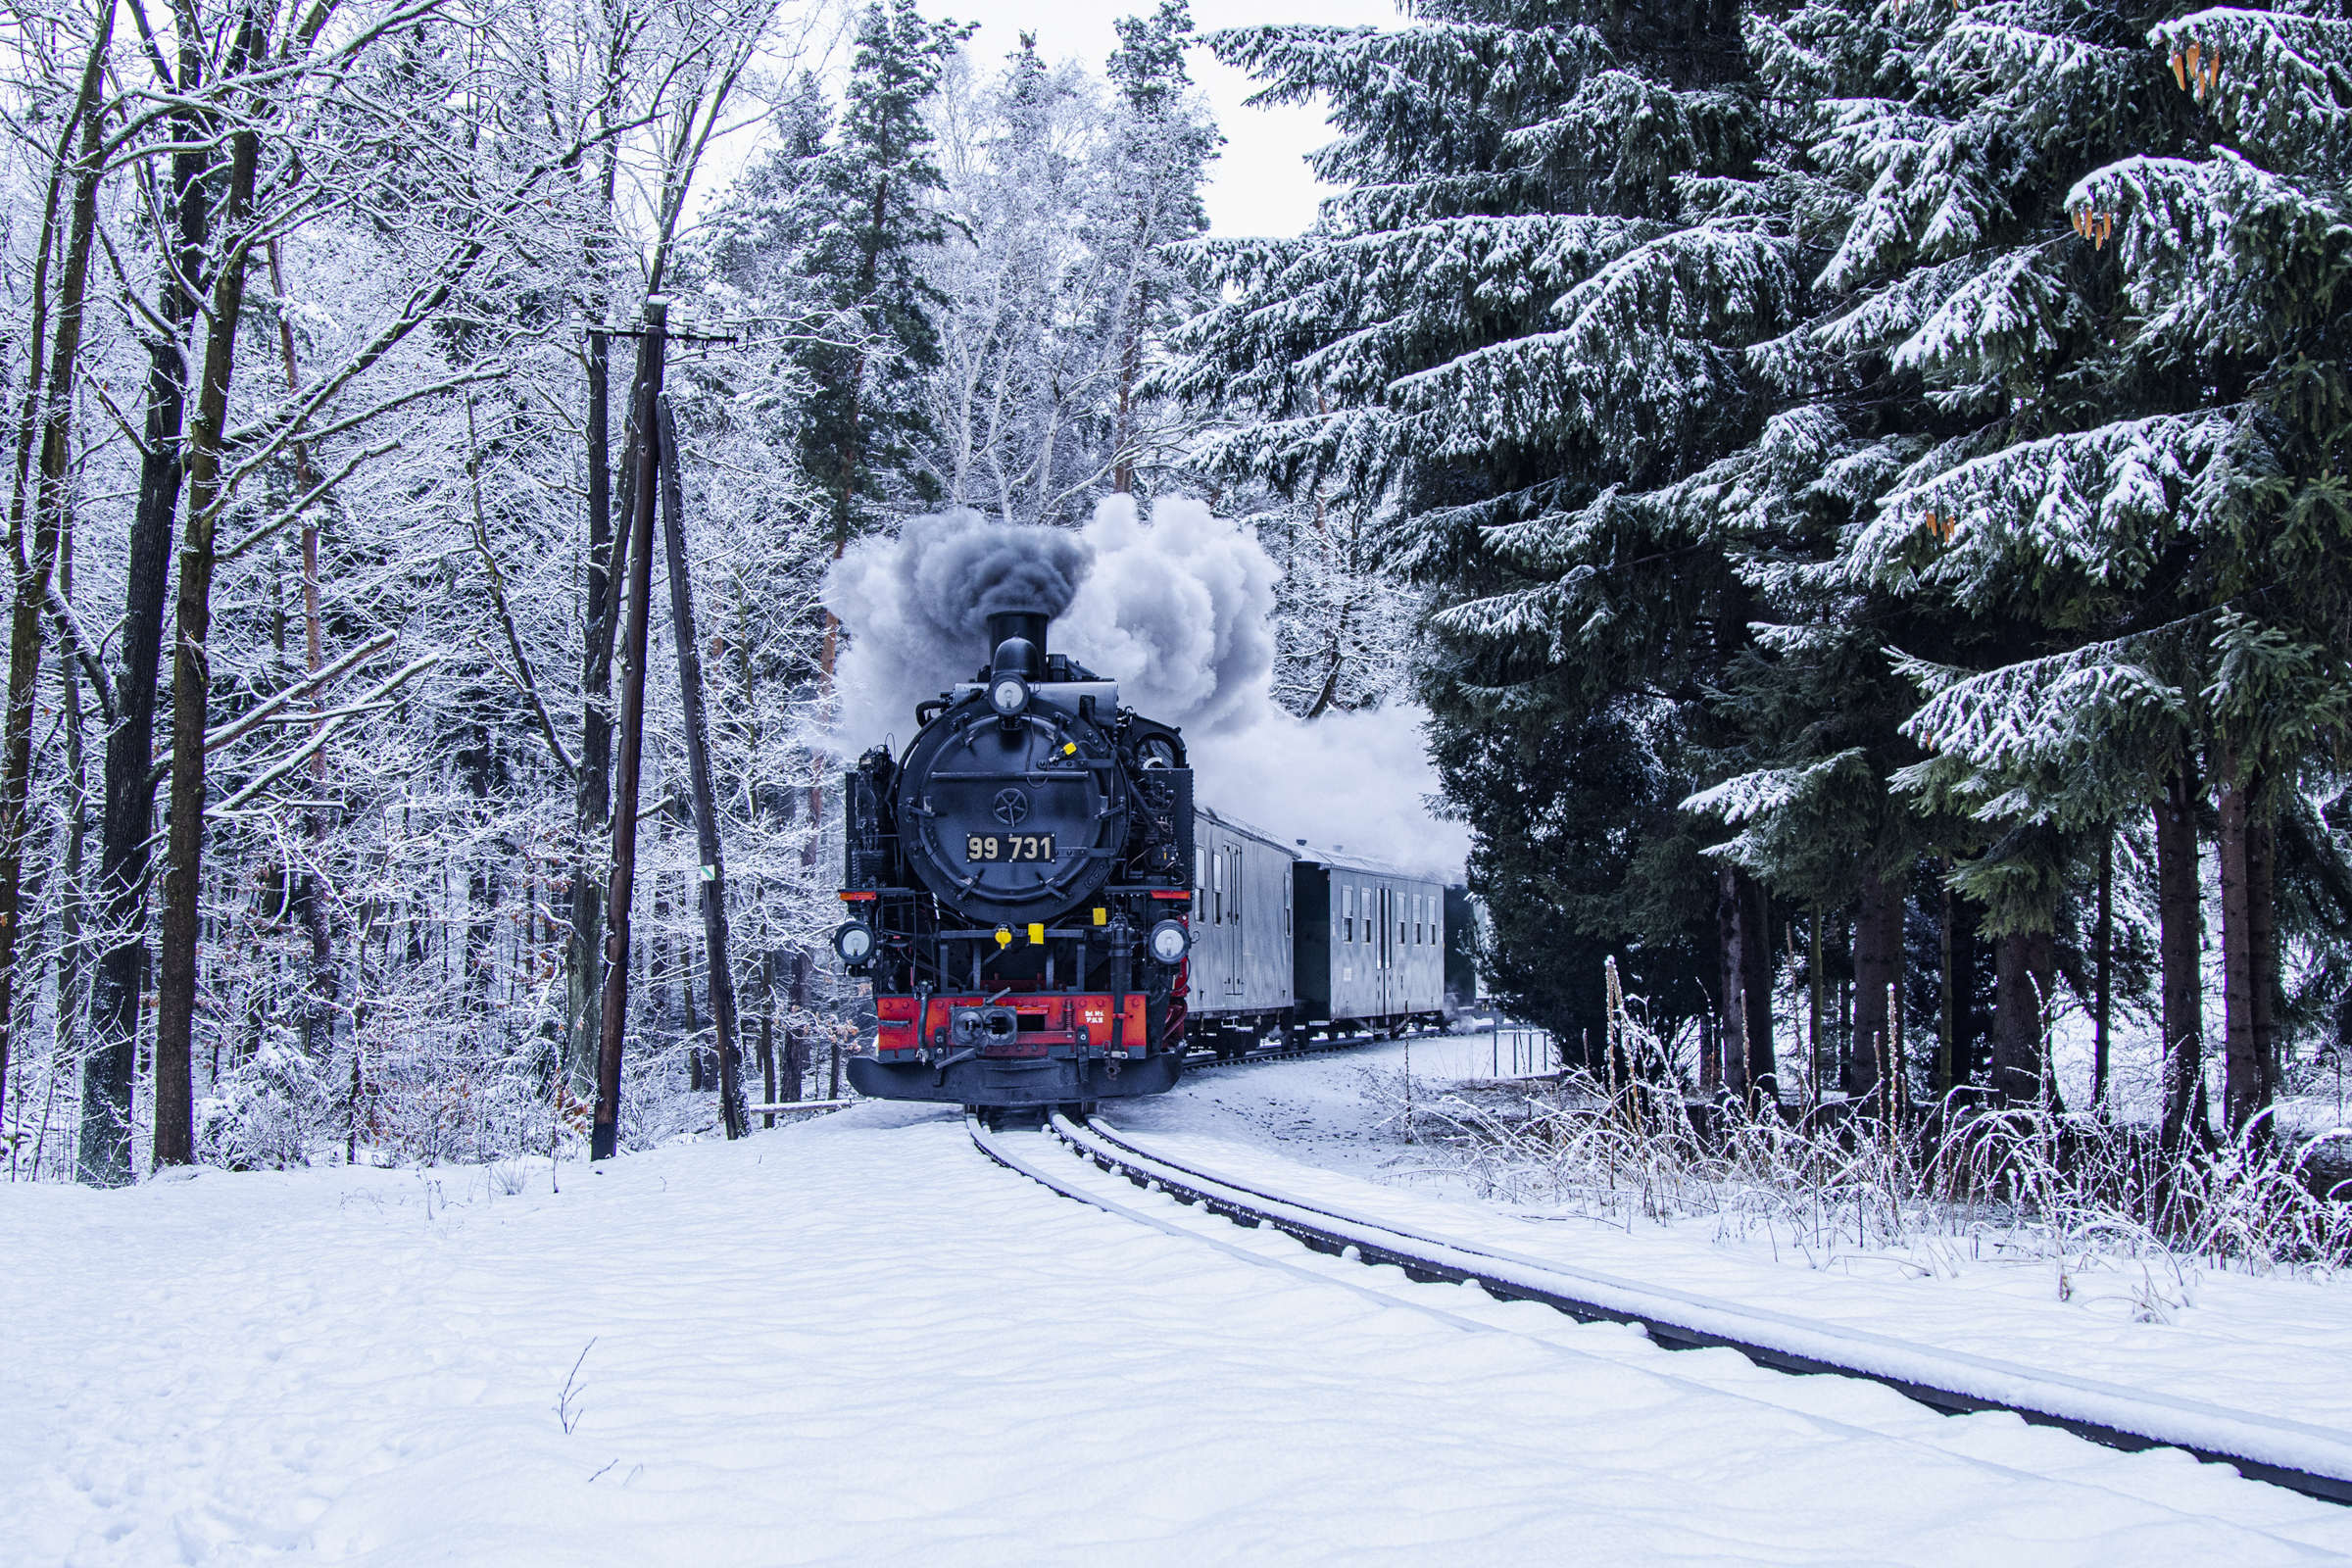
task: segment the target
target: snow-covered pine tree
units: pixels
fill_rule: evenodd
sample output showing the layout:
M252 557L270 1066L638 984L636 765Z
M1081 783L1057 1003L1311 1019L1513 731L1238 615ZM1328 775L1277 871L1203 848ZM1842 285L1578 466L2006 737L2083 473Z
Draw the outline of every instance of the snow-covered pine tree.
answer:
M823 219L801 263L823 311L797 356L811 387L800 439L802 467L828 497L835 553L857 533L874 524L880 506L898 499L929 500L933 489L913 462L915 443L926 433L922 377L939 362L935 312L943 300L923 269L927 252L946 232L932 195L943 185L925 114L951 54L972 28L923 19L914 0L870 0L858 17L856 50L834 143L821 158L816 182Z
M1925 849L1960 855L1960 884L1980 899L1997 943L1993 1068L2003 1092L2029 1099L2040 1093L2040 1026L2055 971L2082 972L2062 944L2075 847L2105 824L2093 811L2065 825L1978 819L1955 796L1890 797L1887 785L1921 755L1900 729L1917 700L1883 651L1891 646L1955 662L1999 662L2048 646L2033 618L1986 619L1976 608L1857 566L1847 552L1866 539L1879 501L1905 479L2131 396L2100 379L2099 280L2052 248L2051 194L2113 150L2167 132L2164 113L2132 100L2132 20L2111 7L1998 5L1964 9L1821 0L1749 21L1748 50L1801 145L1748 187L1715 186L1706 196L1737 208L1778 212L1805 244L1812 295L1802 325L1750 356L1780 404L1761 440L1651 503L1711 516L1733 533L1770 630L1725 687L1723 705L1740 740L1723 759L1734 774L1692 801L1741 827L1724 851L1798 901L1833 907L1854 899L1854 1035L1846 1087L1865 1092L1901 1050L1888 1014L1888 989L1903 974L1906 887ZM1965 1075L1965 1042L1951 1038L1971 986L1965 964L1949 960L1938 980L1943 1016L1936 1087Z
M1853 578L2011 626L2020 640L2005 659L1918 671L1933 698L1908 727L1936 756L1904 778L2027 845L2153 806L2163 932L2168 1143L2184 1136L2201 1084L2196 819L2206 779L2220 787L2230 1126L2245 1125L2277 1083L2274 811L2340 722L2345 634L2340 463L2340 105L2316 88L2344 24L2240 11L2173 21L2151 7L2059 14L2002 7L1962 15L1929 52L1991 118L1985 155L1912 182L1966 197L1972 166L2004 176L1948 209L1992 214L2006 245L1959 258L1969 275L1927 312L1895 356L1920 368L1940 407L1977 417L1916 460L1847 547ZM2025 927L2064 878L2052 857L1992 854L1968 878L1997 910ZM2241 145L2183 158L2197 142L2233 132ZM2214 58L2247 65L2225 91Z
M1315 159L1322 176L1346 188L1298 239L1214 242L1204 252L1223 298L1187 326L1169 386L1240 416L1203 453L1212 468L1393 517L1387 547L1393 564L1443 587L1427 694L1438 714L1440 766L1476 834L1471 876L1497 913L1496 974L1517 1003L1576 1038L1604 1039L1598 956L1616 950L1665 1023L1712 1011L1715 890L1689 825L1672 820L1701 686L1744 639L1748 608L1715 539L1659 532L1621 497L1673 482L1748 438L1762 410L1740 349L1781 331L1799 292L1789 243L1767 217L1685 208L1687 181L1746 175L1765 131L1730 7L1686 4L1643 9L1440 0L1398 31L1273 25L1216 34L1219 55L1259 74L1270 102L1323 99L1341 135ZM1744 939L1761 967L1763 919L1749 918Z
M682 280L711 298L729 318L746 318L759 324L800 324L799 316L812 308L812 284L806 271L807 255L828 216L820 183L834 114L814 72L804 72L796 78L768 120L770 142L747 165L686 245L680 259Z
M1151 489L1148 477L1175 462L1191 423L1170 401L1151 395L1144 384L1168 334L1202 303L1178 246L1207 230L1200 189L1223 139L1192 86L1183 52L1195 35L1188 0L1162 0L1152 15L1124 17L1113 24L1121 42L1106 64L1115 92L1105 197L1090 223L1091 248L1099 259L1098 332L1109 347L1116 391L1111 487L1122 493Z

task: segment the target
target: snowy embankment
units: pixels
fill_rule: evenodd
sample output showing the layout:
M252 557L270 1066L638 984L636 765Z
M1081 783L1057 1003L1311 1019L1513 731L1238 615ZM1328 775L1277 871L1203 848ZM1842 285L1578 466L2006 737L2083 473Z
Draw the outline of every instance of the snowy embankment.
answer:
M2003 1256L1992 1237L1933 1237L1903 1249L1792 1246L1788 1236L1725 1215L1614 1224L1476 1200L1434 1151L1409 1145L1377 1123L1409 1057L1417 1099L1433 1102L1456 1081L1486 1077L1490 1060L1484 1040L1460 1037L1197 1076L1160 1102L1113 1110L1112 1122L1150 1137L1156 1152L1420 1230L1802 1319L1825 1328L1845 1328L2352 1434L2352 1281L2279 1272L2265 1277L2086 1250L2065 1258ZM1376 1092L1369 1075L1390 1075Z
M2001 1415L1942 1419L1870 1385L1761 1372L1728 1351L1665 1353L1633 1333L1315 1256L1286 1240L1214 1223L1222 1248L1065 1202L979 1157L953 1117L875 1105L740 1144L680 1146L588 1170L487 1170L205 1175L112 1194L31 1185L0 1189L10 1352L0 1364L0 1559L32 1563L578 1563L1838 1560L2263 1563L2352 1550L2352 1515L2173 1454L2121 1455ZM1122 1186L1185 1225L1199 1216ZM1198 1094L1155 1114L1207 1114Z

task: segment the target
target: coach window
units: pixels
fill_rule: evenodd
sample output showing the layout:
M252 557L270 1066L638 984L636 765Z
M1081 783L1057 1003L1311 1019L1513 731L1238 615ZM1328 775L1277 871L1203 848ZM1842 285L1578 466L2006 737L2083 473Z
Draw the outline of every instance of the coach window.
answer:
M1351 944L1354 939L1353 903L1354 894L1352 886L1343 886L1344 909L1344 940Z
M1224 919L1224 854L1212 852L1210 865L1212 884L1212 923L1222 923Z
M1196 851L1195 900L1196 911L1205 907L1208 881L1206 865L1207 850L1197 846Z

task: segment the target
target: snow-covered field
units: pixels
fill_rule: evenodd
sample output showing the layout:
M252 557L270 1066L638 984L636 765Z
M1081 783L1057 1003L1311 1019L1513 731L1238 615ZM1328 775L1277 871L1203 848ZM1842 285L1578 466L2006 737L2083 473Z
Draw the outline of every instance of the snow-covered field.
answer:
M111 1193L29 1185L1 1189L0 1560L11 1564L466 1563L1787 1561L2255 1563L2352 1553L2352 1515L2170 1453L2123 1455L2000 1415L1943 1419L1871 1385L1763 1373L1729 1352L1665 1353L1635 1333L1335 1261L1114 1184L1120 1197L1217 1242L1169 1235L1058 1199L979 1157L954 1116L877 1104L730 1146L693 1143L550 1178L547 1167L198 1176ZM1984 1279L1886 1281L1781 1264L1686 1235L1621 1236L1489 1216L1438 1192L1387 1198L1562 1248L1607 1247L1610 1267L1660 1266L1686 1287L1751 1288L1897 1332L1960 1334L1975 1313L2052 1323L2050 1346L2139 1345L2156 1326ZM1344 1138L1359 1058L1328 1058L1216 1074L1125 1118L1140 1131L1237 1162L1302 1154L1378 1173L1395 1152ZM2171 1333L2244 1348L2215 1379L2241 1402L2343 1413L2344 1298L2304 1281L2215 1281ZM2244 1316L2265 1286L2316 1310ZM1357 1176L1282 1170L1363 1194ZM2142 1362L2187 1378L2195 1356Z
M1478 1202L1444 1161L1377 1127L1377 1103L1396 1094L1396 1075L1409 1063L1418 1095L1434 1101L1455 1080L1489 1072L1485 1042L1461 1036L1194 1077L1174 1097L1115 1112L1115 1119L1169 1153L1417 1228L1804 1317L2352 1433L2352 1281L2282 1271L2265 1276L2088 1252L2063 1258L2007 1258L1991 1246L1936 1237L1900 1250L1792 1247L1788 1236L1704 1216L1664 1225L1636 1220L1628 1228ZM1367 1079L1372 1072L1390 1075L1378 1096Z

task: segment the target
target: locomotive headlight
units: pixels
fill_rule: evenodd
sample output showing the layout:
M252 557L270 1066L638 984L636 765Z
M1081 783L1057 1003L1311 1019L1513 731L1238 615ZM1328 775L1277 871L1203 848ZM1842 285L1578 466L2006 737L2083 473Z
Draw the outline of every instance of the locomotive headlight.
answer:
M875 934L871 927L860 921L850 921L838 928L833 939L837 954L847 964L856 965L865 962L872 955L875 948Z
M1152 956L1163 964L1173 966L1184 958L1190 947L1189 933L1183 922L1173 919L1163 919L1152 926L1148 936L1147 944Z
M1009 717L1022 711L1029 704L1030 692L1027 683L1017 676L1007 675L994 681L989 690L989 700L993 709L1001 715Z

